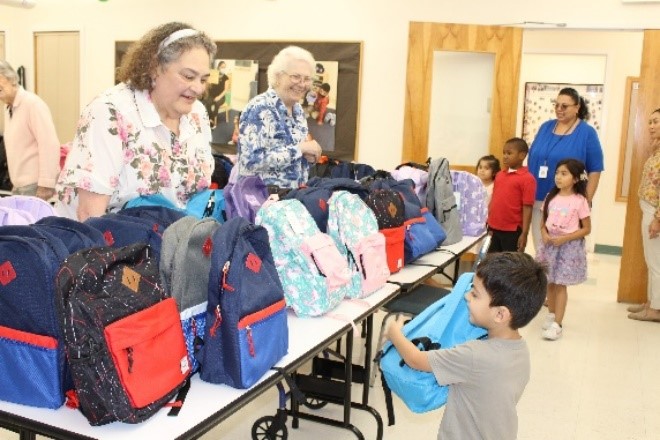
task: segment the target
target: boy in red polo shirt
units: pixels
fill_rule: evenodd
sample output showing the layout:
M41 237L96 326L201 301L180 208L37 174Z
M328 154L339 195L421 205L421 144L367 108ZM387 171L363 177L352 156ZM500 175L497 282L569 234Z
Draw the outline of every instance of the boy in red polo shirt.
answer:
M518 138L512 138L505 142L503 149L503 164L505 168L496 175L492 197L489 207L489 213L487 223L492 237L489 252L517 251L524 252L531 221L533 204L535 199L536 183L535 179L525 166L521 166L528 152L528 146L524 139Z

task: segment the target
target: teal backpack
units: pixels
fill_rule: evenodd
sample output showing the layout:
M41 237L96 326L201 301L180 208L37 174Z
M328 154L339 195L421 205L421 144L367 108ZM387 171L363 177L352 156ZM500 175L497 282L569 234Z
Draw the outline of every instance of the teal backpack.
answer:
M373 293L385 284L390 274L387 262L385 246L385 237L379 232L377 220L374 213L364 201L357 195L344 191L335 191L329 200L327 232L333 239L340 253L346 261L351 272L351 287L347 295L350 298L365 297Z
M279 277L284 289L286 304L293 309L298 316L318 316L326 313L338 306L352 288L351 277L345 258L341 256L332 239L326 234L320 232L316 223L300 201L292 199L265 205L257 212L255 224L264 226L268 232L272 252Z

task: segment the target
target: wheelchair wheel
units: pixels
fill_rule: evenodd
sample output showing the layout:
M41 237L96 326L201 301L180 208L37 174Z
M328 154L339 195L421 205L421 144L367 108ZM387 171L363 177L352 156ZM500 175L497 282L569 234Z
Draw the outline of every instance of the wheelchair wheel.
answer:
M304 405L309 408L315 410L320 409L327 405L328 402L315 398L311 397L307 397Z
M252 440L286 440L288 437L288 431L286 425L279 423L277 417L273 416L265 416L256 420L252 428Z

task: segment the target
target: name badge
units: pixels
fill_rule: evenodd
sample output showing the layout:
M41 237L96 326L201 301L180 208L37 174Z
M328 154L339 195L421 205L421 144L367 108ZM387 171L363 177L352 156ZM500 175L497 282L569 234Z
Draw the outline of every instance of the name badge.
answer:
M548 172L548 166L541 166L539 169L538 177L541 178L547 178Z

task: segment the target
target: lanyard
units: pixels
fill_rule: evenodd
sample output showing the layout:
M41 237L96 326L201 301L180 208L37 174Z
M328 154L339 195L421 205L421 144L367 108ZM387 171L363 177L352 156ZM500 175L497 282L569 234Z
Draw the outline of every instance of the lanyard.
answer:
M559 135L555 133L556 128L559 121L556 122L552 132L552 133L559 138L547 149L545 157L543 161L543 165L547 167L547 161L551 152L567 135L578 123L579 119L578 117L575 122L569 127L565 130L563 134Z

